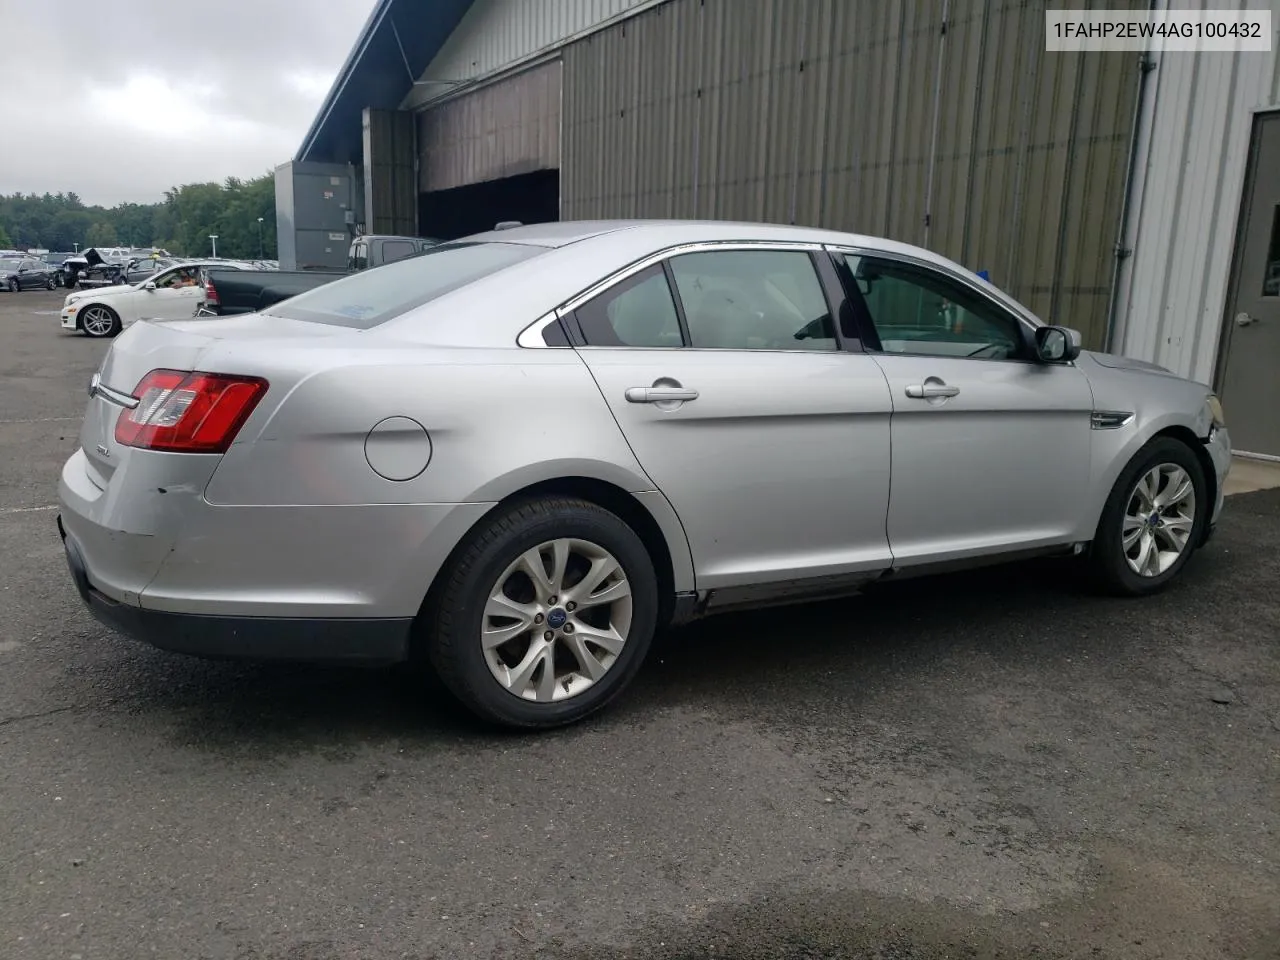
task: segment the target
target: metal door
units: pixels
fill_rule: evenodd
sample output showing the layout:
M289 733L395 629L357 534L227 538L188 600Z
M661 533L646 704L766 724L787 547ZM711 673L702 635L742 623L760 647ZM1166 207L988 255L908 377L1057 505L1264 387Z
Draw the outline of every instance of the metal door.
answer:
M1256 118L1235 261L1235 275L1228 308L1225 353L1220 390L1233 442L1238 451L1280 458L1280 333L1280 114L1270 114Z

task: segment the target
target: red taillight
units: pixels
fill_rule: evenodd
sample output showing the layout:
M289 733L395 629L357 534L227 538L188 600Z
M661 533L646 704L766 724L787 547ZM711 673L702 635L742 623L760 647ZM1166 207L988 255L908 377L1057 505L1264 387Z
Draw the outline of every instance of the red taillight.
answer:
M160 451L203 453L221 453L225 451L268 388L268 382L258 378L158 369L147 374L133 391L139 402L135 409L122 411L115 426L115 439L119 444Z
M211 279L207 279L205 283L205 300L207 305L215 307L220 306L220 299L216 287Z

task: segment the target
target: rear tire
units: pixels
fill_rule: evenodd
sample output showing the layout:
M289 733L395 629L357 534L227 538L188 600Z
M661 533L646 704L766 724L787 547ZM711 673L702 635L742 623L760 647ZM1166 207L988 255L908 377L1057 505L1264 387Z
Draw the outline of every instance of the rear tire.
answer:
M1206 477L1199 459L1186 443L1170 437L1158 437L1141 448L1119 476L1106 503L1086 561L1095 583L1106 592L1124 596L1144 596L1160 591L1177 577L1201 542L1212 509Z
M637 533L615 515L593 503L569 497L548 497L514 504L491 515L470 534L444 568L418 622L418 639L447 689L469 710L487 722L514 728L549 728L572 723L603 707L631 683L652 643L658 612L658 586L652 562Z

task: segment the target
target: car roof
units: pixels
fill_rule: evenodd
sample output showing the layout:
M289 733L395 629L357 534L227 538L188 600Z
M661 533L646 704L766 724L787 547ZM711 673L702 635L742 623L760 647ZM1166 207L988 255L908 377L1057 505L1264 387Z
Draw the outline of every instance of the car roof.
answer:
M849 246L868 246L876 249L903 253L938 262L949 262L937 254L924 249L884 238L812 227L758 222L715 220L631 220L566 221L524 225L475 234L461 239L470 242L496 242L519 243L556 248L585 240L626 231L641 239L654 241L655 246L676 245L682 242L705 242L712 239L815 243Z

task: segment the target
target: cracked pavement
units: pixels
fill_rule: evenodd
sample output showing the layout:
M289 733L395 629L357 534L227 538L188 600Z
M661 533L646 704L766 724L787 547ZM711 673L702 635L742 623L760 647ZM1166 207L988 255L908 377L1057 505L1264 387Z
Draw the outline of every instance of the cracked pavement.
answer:
M12 960L174 957L224 960L471 957L620 958L1269 958L1280 956L1280 575L1280 490L1232 497L1218 535L1175 589L1147 601L1107 600L1081 593L1064 564L1027 564L882 588L858 599L713 620L664 638L629 695L597 720L545 736L482 733L412 672L209 663L155 651L115 636L83 612L66 571L51 512L57 472L75 442L87 379L106 346L58 331L55 294L0 296L0 957Z

